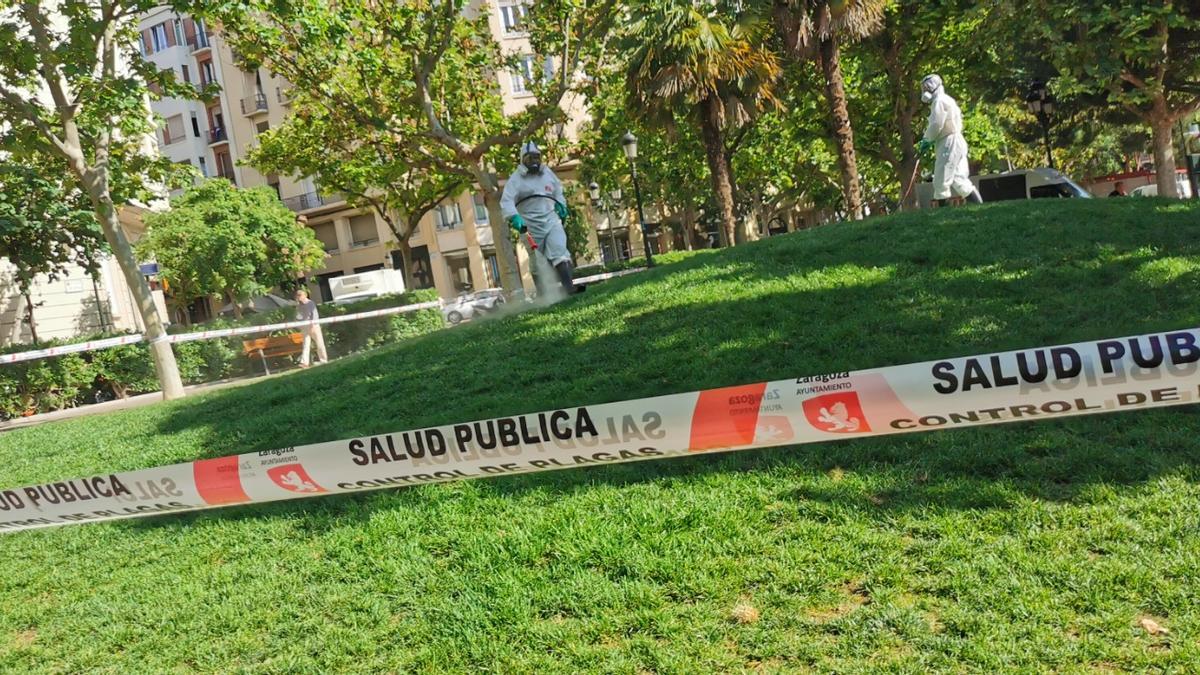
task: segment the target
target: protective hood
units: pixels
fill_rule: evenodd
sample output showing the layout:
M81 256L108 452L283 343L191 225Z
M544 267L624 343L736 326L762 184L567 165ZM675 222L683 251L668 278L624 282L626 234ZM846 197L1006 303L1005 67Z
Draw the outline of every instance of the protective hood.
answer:
M928 76L923 79L921 87L922 91L921 98L923 102L930 103L943 93L943 82L939 75L934 74Z
M541 152L537 145L532 141L528 141L522 146L521 155L521 163L527 173L536 175L541 172L542 167L541 160Z

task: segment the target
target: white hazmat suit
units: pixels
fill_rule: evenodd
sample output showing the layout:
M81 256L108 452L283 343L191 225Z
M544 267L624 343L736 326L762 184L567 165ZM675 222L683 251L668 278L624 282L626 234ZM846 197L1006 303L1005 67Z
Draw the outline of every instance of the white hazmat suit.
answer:
M930 75L922 83L922 100L929 103L931 108L924 140L933 144L936 159L933 180L933 200L944 200L954 195L977 202L982 201L969 177L968 148L963 132L962 112L955 100L945 93L941 78L936 75Z
M539 165L536 171L523 164L510 177L504 187L500 203L502 214L506 220L511 220L513 216L520 215L539 249L552 265L571 261L566 236L561 218L555 206L565 207L566 202L561 181L549 167Z

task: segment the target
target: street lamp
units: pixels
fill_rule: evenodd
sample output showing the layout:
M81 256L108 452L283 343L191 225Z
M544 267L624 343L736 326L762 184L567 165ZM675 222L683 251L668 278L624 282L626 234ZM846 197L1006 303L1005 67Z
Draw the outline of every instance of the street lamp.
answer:
M1047 156L1048 165L1051 169L1055 168L1049 134L1051 119L1055 111L1056 100L1043 81L1039 80L1033 80L1026 98L1027 107L1030 113L1036 116L1041 127Z
M611 203L607 205L603 204L601 186L593 180L588 187L589 193L593 207L605 212L608 219L608 231L610 235L610 243L612 251L612 257L614 261L620 261L620 251L617 246L614 214L606 207L619 205L623 193L619 187L612 190L609 195ZM599 231L597 235L599 240Z
M649 238L647 231L642 199L638 177L636 161L638 154L638 140L631 132L626 132L621 141L625 154L630 165L638 212L639 222L643 238L643 242L648 267L654 265Z

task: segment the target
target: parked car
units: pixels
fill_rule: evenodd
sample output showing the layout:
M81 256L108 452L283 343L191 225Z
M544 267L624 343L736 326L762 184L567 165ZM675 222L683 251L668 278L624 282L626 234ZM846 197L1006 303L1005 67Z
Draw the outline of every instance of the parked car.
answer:
M1158 195L1158 188L1156 184L1148 184L1136 188L1130 192L1130 196L1139 197L1153 197ZM1179 177L1177 181L1178 190L1181 198L1190 199L1192 195L1190 182L1185 177Z
M977 187L984 202L1048 198L1094 198L1087 190L1056 170L1048 168L1014 170L1003 173L971 176L970 180ZM918 202L921 208L929 208L932 200L933 186L931 182L922 182L917 187Z
M470 320L480 315L494 312L502 308L505 302L503 290L494 288L473 292L464 291L452 301L445 303L442 310L445 320L452 325L457 325L465 320Z

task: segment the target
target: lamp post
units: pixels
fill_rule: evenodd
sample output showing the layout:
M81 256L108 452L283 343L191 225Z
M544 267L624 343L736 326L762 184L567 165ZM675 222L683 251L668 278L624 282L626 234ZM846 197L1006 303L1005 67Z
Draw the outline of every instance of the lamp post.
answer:
M1027 107L1030 113L1036 116L1042 130L1044 144L1047 156L1048 165L1051 169L1055 168L1049 134L1051 119L1055 111L1056 100L1043 81L1039 80L1033 80L1026 98Z
M647 231L642 199L638 177L636 162L638 154L638 140L630 131L623 136L621 142L628 161L630 165L638 212L639 222L648 267L654 265L649 238Z

